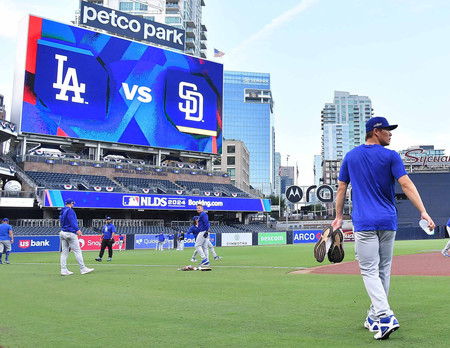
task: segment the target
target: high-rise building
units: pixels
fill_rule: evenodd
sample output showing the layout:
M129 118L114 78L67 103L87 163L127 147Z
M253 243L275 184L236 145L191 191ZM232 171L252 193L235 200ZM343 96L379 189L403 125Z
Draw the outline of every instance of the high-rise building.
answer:
M324 160L342 160L346 153L355 147L365 143L365 123L372 117L373 113L371 100L365 96L351 95L347 92L335 91L333 103L326 103L321 113L321 126L323 133L321 154Z
M289 206L291 213L294 209L294 204L287 201L285 194L288 187L294 185L294 167L292 166L281 166L280 170L281 174L280 176L281 194L282 198L284 199L287 206Z
M273 193L274 153L274 131L273 100L270 85L270 74L264 73L224 71L223 123L223 135L225 139L234 139L243 141L250 154L250 184L253 189L259 190L266 195Z
M207 30L206 26L202 22L202 7L206 5L204 0L109 0L84 0L84 1L103 6L160 23L166 24L186 31L185 42L185 49L184 53L203 58L206 58L206 42L207 38L206 34ZM76 13L75 24L79 25L79 9Z
M330 103L326 103L321 113L322 144L321 147L321 170L318 170L319 165L317 157L315 164L315 182L320 184L334 185L338 183L338 173L345 154L355 147L365 143L365 123L373 116L373 110L371 100L366 96L351 95L347 92L334 91L334 102Z
M281 165L281 153L279 152L275 152L274 157L274 173L275 171L274 178L274 191L275 195L279 195L280 193L280 187Z

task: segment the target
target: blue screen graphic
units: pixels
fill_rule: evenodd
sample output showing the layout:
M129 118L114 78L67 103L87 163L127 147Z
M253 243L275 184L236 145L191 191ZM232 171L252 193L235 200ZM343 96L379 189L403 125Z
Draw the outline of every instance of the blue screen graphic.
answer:
M36 59L35 73L26 71L26 83L36 103L30 102L30 98L24 98L21 123L22 132L173 149L212 153L221 153L222 135L223 65L178 53L43 19L40 37L29 35L29 47L36 47L35 55L27 53L27 67L30 59Z

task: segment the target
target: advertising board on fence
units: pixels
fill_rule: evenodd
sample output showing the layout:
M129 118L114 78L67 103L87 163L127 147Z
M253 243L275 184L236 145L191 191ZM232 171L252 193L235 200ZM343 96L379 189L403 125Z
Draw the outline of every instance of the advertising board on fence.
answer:
M79 237L79 242L81 249L81 250L85 251L92 250L100 250L101 248L101 237L98 235L92 236L86 235L82 235L84 236ZM116 236L115 242L113 245L113 250L118 250L119 248L119 241L117 237ZM126 249L126 240L124 237L124 243L122 247L122 249Z
M13 253L24 252L56 252L60 250L60 240L59 236L14 236L14 243L11 244L12 250Z
M222 246L243 246L252 245L252 233L222 233Z
M155 249L158 241L158 234L136 234L135 236L134 249ZM194 247L195 241L193 234L185 234L185 242L184 247ZM216 234L211 232L210 237L213 246L216 246ZM167 248L167 242L168 234L164 234L165 238L164 248Z
M315 243L319 240L321 236L322 230L294 230L293 233L293 242L294 244L303 243Z
M262 233L258 233L258 245L262 245L281 244L286 244L287 240L286 236L286 232L278 232L272 233L264 232Z

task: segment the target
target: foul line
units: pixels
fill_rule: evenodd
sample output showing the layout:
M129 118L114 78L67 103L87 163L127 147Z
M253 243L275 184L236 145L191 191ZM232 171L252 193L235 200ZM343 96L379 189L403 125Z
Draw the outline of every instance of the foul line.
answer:
M215 265L209 267L214 268L233 268L266 269L288 269L305 270L310 269L310 267L290 266L231 266ZM108 263L110 264L103 264L104 266L109 267L185 267L182 265L156 265L134 264L114 264ZM60 265L60 263L30 263L16 262L11 265L47 265L51 266ZM67 266L78 266L78 264L72 263L73 264L68 263ZM88 265L92 265L101 266L101 264L97 263L94 264L90 263Z

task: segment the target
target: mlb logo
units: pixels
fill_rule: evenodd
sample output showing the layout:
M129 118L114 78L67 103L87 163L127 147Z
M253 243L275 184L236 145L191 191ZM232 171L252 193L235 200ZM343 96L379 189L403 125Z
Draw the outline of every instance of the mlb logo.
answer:
M30 247L30 240L20 240L19 243L19 247L23 249L25 249L29 247Z
M208 136L217 136L218 130L218 106L221 99L219 93L211 87L213 85L206 76L196 75L181 71L175 70L168 70L166 77L166 94L165 109L167 118L180 132Z
M139 196L124 196L123 199L123 206L139 206Z

